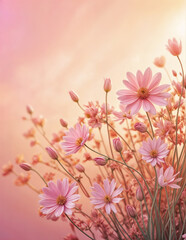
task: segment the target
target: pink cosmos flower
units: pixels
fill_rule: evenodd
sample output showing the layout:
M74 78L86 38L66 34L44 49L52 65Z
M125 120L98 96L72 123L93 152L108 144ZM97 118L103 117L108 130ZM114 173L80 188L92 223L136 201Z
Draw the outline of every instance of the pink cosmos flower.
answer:
M157 129L155 131L156 135L158 135L162 140L165 139L165 138L169 133L172 129L173 126L171 122L166 120L162 121L164 120L160 120L160 121L155 123L154 125Z
M78 122L75 127L76 128L70 128L69 130L63 138L63 140L65 140L66 141L61 144L62 148L66 153L68 155L75 153L83 146L89 137L89 130L85 125L81 126Z
M110 215L111 210L116 213L117 211L114 205L114 203L118 203L123 199L121 198L115 197L117 196L123 191L123 187L122 189L121 185L115 190L116 183L114 179L113 179L109 185L109 179L105 179L104 182L104 190L99 184L95 183L94 182L94 186L92 188L93 192L92 193L93 197L90 198L91 202L92 203L97 206L94 207L97 209L104 207L108 215L109 213Z
M127 74L128 82L127 80L123 80L124 85L130 90L119 90L117 93L119 97L118 98L122 104L126 105L126 111L127 113L130 109L131 111L131 115L133 115L137 113L141 108L143 106L144 111L148 112L152 114L156 114L156 110L153 104L152 103L156 104L160 106L167 106L167 100L165 99L170 97L170 94L166 92L163 91L169 87L169 84L165 84L158 86L160 82L161 78L161 73L157 73L152 78L152 72L150 68L147 68L144 74L143 75L141 71L137 71L136 78L132 73L128 72Z
M165 65L166 60L164 56L160 56L162 57L158 57L154 59L154 64L158 67L163 68Z
M179 178L175 179L175 178L179 173L179 172L174 175L172 174L174 174L174 170L172 166L168 167L165 171L164 173L163 171L163 167L159 169L157 167L157 171L158 181L159 185L162 187L168 186L172 188L180 188L180 186L175 183L179 182L182 178Z
M164 162L164 159L167 155L169 151L168 149L167 151L167 144L162 141L161 138L155 139L154 137L152 140L150 139L147 140L147 142L143 141L142 146L139 150L139 151L142 155L142 159L143 159L148 163L150 162L152 166L155 166L157 163L158 165L162 162Z
M127 107L121 104L120 105L120 109L121 111L120 112L114 111L113 114L115 115L116 119L116 121L120 121L120 125L121 124L125 121L124 120L128 118L129 119L133 118L132 117L129 110L127 113L126 108Z
M43 214L47 215L48 218L57 218L62 215L63 212L68 215L72 214L71 208L75 206L74 202L78 200L79 200L80 196L79 194L74 194L78 187L75 182L69 185L69 182L67 178L64 178L63 181L59 180L57 181L57 185L52 182L53 181L48 182L48 187L45 187L41 190L43 190L43 194L38 195L42 199L38 202L44 207L40 210Z

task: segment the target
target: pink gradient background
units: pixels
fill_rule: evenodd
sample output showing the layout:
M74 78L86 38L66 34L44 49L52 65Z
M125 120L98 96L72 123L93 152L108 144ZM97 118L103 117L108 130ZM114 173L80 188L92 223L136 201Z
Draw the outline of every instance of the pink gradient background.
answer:
M72 89L80 95L82 103L97 99L103 102L102 87L104 77L110 77L113 84L113 90L110 96L113 105L117 106L115 94L116 90L122 87L122 81L127 71L143 70L150 65L154 71L158 71L152 64L154 57L163 55L167 57L168 70L179 68L177 62L166 50L165 45L168 38L176 37L185 43L185 30L186 2L182 0L156 0L152 1L146 0L79 0L75 1L49 0L0 0L0 7L0 111L1 115L0 120L1 137L0 142L1 149L0 154L0 165L14 161L16 155L23 153L29 162L33 153L39 153L41 149L30 149L28 142L21 135L28 129L28 125L21 120L27 103L33 105L37 114L42 114L48 119L47 126L49 136L60 129L58 118L64 117L70 124L74 124L80 111L71 101L67 92ZM38 196L26 187L15 187L13 183L15 177L11 175L5 178L0 176L1 201L0 208L0 240L44 240L61 240L70 230L68 226L64 225L61 221L55 222L45 220L38 216ZM163 73L164 81L167 81L167 76ZM41 186L40 180L33 182ZM185 64L185 54L181 55ZM79 233L80 239L85 238Z

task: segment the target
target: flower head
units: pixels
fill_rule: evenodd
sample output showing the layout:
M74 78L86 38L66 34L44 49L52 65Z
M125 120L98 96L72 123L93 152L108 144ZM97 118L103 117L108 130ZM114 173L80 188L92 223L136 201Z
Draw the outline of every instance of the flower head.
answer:
M162 141L161 138L155 139L154 137L152 140L150 139L147 140L147 142L143 141L142 146L139 150L139 151L142 155L142 159L143 159L148 163L150 162L152 166L155 166L157 164L161 164L159 163L164 162L164 159L167 155L169 151L168 149L167 151L167 144Z
M163 171L163 167L159 169L157 169L158 182L161 187L170 186L168 187L175 188L180 188L180 186L175 183L179 182L182 178L179 178L175 179L175 178L179 173L179 172L174 175L173 176L174 172L174 168L171 166L169 167L165 170L165 172Z
M127 113L126 108L127 107L121 104L120 105L120 109L121 111L120 112L114 111L113 113L116 118L116 121L120 121L120 125L121 124L125 121L124 120L128 118L129 119L133 118L132 117L129 110Z
M99 184L95 183L94 182L94 186L92 188L93 192L92 193L93 197L90 198L91 202L92 203L97 206L94 207L97 209L104 207L108 215L109 213L110 215L111 210L116 213L117 211L114 205L114 203L117 203L121 201L123 199L116 197L123 191L123 187L122 189L121 185L115 190L116 183L114 179L113 179L110 184L108 179L105 179L104 182L104 190Z
M43 190L43 194L38 195L42 199L38 202L44 207L41 210L42 213L48 216L52 216L57 217L61 216L63 212L68 215L71 215L72 213L71 209L75 206L75 201L79 200L80 196L79 194L74 194L78 187L75 182L69 185L69 182L67 178L64 178L63 181L59 180L57 181L57 185L53 183L55 182L50 181L48 184L48 187L45 187L41 190Z
M85 125L81 126L78 122L75 127L76 128L70 128L69 130L63 138L64 142L61 144L62 148L66 153L68 155L75 153L84 145L87 140L89 136L89 130Z
M166 60L164 56L160 56L162 57L158 57L154 59L154 64L158 67L163 68L165 65Z
M182 45L181 40L179 44L178 42L174 37L173 40L169 39L168 42L167 48L170 53L174 56L176 56L180 55L180 54L182 50Z
M131 115L133 115L137 113L141 108L143 106L144 111L152 114L156 114L156 110L153 104L152 103L156 104L160 106L167 106L167 100L165 99L170 97L170 94L166 92L163 91L169 87L169 84L165 84L158 86L160 82L161 78L161 73L158 73L152 77L152 72L150 68L147 68L144 74L143 75L141 71L138 71L135 77L132 73L127 73L128 82L127 80L123 80L124 85L130 90L120 90L117 92L118 98L122 104L126 105L126 111L127 113L130 109L131 111Z

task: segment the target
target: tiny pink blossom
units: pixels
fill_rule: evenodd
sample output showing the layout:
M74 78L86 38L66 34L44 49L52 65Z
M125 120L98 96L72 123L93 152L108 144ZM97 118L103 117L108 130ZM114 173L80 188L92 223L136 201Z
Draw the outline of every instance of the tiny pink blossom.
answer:
M163 68L165 65L166 60L164 56L160 56L162 57L158 57L154 59L154 64L158 67Z
M113 179L110 184L108 179L106 179L102 182L104 182L104 190L99 184L95 183L94 184L92 188L93 192L92 193L93 197L90 198L92 204L94 204L96 209L103 208L101 207L105 207L107 214L110 214L111 210L115 213L117 212L116 208L114 204L114 203L118 203L123 199L116 197L123 191L123 187L122 189L121 185L115 190L116 183L114 179Z
M180 55L180 54L182 51L182 45L181 40L179 44L178 42L174 37L173 40L169 39L168 42L167 48L170 53L174 56L176 56Z
M167 101L166 99L170 97L170 94L164 91L170 86L167 84L165 84L158 86L160 82L161 78L161 73L157 73L156 75L152 76L152 72L150 68L147 68L144 74L143 75L141 71L137 71L137 73L135 77L130 71L127 75L128 81L127 80L123 80L124 85L129 89L127 90L120 90L117 92L118 98L122 104L126 105L126 111L127 113L130 109L131 111L131 115L133 115L137 113L141 108L143 106L144 111L152 114L156 114L156 110L153 104L151 103L153 103L160 106L165 106L167 105Z
M159 165L164 162L164 158L168 155L169 151L168 149L167 151L167 144L162 141L161 138L155 139L154 137L152 140L150 139L147 140L147 142L143 141L142 146L139 150L139 151L142 155L142 159L144 159L147 163L151 163L152 166L154 166L157 164Z
M128 205L126 207L127 213L128 213L130 217L135 218L137 215L136 209L132 206Z
M129 110L127 113L126 108L127 107L121 104L120 105L120 110L121 110L120 112L114 111L113 113L116 118L116 121L120 121L120 125L121 124L123 123L125 119L131 119L132 117Z
M34 111L32 107L33 106L27 105L26 108L28 114L32 115Z
M68 155L75 153L80 150L80 149L85 143L88 140L89 136L89 130L85 125L81 126L78 122L75 127L76 128L70 128L68 132L66 132L66 134L63 138L64 142L61 143L62 148L66 153Z
M165 170L165 172L163 171L163 167L159 169L160 168L157 168L157 172L158 180L159 185L162 187L168 186L172 188L180 188L180 186L175 183L179 182L182 178L179 178L175 179L175 178L179 173L179 172L174 175L173 176L174 172L174 168L171 166L169 167Z
M69 215L73 214L72 213L71 209L75 207L75 201L79 200L80 196L79 194L74 194L78 188L78 185L77 187L75 182L69 185L69 180L66 178L64 178L63 181L59 180L58 180L56 185L53 181L48 182L48 187L45 187L41 190L43 190L43 194L38 195L42 199L38 202L43 206L41 210L42 213L48 216L48 218L53 218L51 217L57 218L62 215L62 213Z

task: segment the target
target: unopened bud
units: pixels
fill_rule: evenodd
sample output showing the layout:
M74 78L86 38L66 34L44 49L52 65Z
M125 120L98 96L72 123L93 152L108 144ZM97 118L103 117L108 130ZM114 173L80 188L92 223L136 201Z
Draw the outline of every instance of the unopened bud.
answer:
M177 72L174 70L172 70L172 73L174 77L177 77Z
M133 206L127 205L126 208L127 212L130 217L135 218L137 215L135 208Z
M103 157L96 157L98 158L94 158L94 160L98 165L103 166L107 164L108 159Z
M137 122L137 124L136 122L134 126L135 130L136 130L142 133L148 132L147 131L147 127L144 123L140 122Z
M30 164L26 163L22 163L18 165L22 168L22 169L26 171L30 171L32 168Z
M57 155L56 151L49 147L47 147L46 150L48 154L52 159L57 160L58 159L58 155Z
M84 169L83 165L79 164L76 164L75 167L79 172L85 172L85 167Z
M105 78L104 85L104 90L105 92L109 92L111 89L111 81L108 77L106 80Z
M33 115L33 111L34 111L32 107L33 106L27 105L26 107L27 113L31 115L32 113Z
M165 65L166 60L164 56L160 56L162 57L158 57L154 59L154 64L158 67L163 68Z
M144 198L143 193L141 189L141 187L138 187L136 191L136 199L139 201L143 201Z
M65 120L61 119L60 118L60 122L61 126L67 128L68 124Z
M79 97L72 91L69 91L70 96L71 98L74 102L78 102L79 101Z
M123 146L121 140L119 138L115 138L114 140L113 138L113 144L114 148L117 152L121 152L123 148Z

